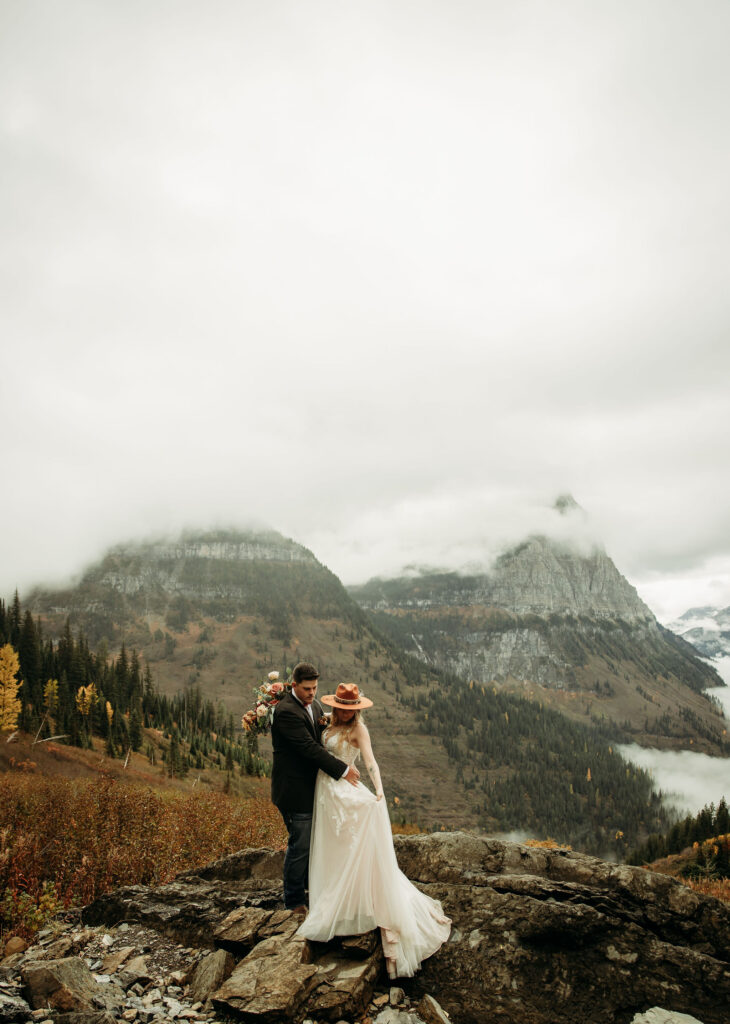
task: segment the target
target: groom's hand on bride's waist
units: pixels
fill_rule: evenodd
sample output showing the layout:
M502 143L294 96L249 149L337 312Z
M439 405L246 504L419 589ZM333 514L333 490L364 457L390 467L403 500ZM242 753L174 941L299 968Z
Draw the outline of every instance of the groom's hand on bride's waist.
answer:
M360 773L358 769L354 766L350 766L346 772L342 777L352 785L356 786L360 777Z

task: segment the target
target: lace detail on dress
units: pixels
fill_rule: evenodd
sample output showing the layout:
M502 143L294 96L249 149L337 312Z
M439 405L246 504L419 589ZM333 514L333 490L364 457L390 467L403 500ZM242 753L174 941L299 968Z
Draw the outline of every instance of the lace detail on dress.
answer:
M329 805L328 810L336 835L346 839L349 845L354 845L357 840L357 821L353 817L347 804L340 801L336 801ZM341 733L330 733L324 737L324 746L337 757L352 767L359 758L359 750L347 741ZM325 792L317 793L319 800L323 806L325 801ZM325 785L337 785L340 780L331 780L325 781ZM345 787L350 783L344 782Z
M342 760L347 762L350 766L354 765L361 755L359 749L347 741L345 736L340 732L334 732L328 729L324 739L324 746Z

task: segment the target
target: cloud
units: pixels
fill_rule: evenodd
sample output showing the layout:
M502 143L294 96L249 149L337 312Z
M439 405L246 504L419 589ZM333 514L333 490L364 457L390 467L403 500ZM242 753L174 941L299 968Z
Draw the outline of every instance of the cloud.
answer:
M616 747L623 757L649 772L653 779L655 791L661 790L665 803L682 815L698 813L703 807L712 802L716 805L723 796L729 798L728 780L730 776L730 759L713 757L705 754L686 751L663 751L640 747L636 744L626 744Z
M305 542L346 579L386 572L398 563L485 561L520 529L539 528L556 493L571 490L591 514L592 527L630 579L658 591L663 576L692 591L694 573L728 584L730 493L727 484L730 357L725 273L730 159L723 101L730 79L722 47L730 24L727 4L710 2L697 11L650 2L641 20L628 2L604 11L573 2L548 12L541 4L402 4L216 4L46 4L11 0L3 6L0 39L0 330L8 350L0 383L0 425L5 443L0 590L64 574L120 538L195 524L263 520Z
M347 583L363 582L374 575L393 576L421 567L468 573L488 572L496 558L508 548L534 534L542 534L588 554L599 542L589 519L579 508L563 516L554 507L554 498L541 502L527 494L483 488L479 491L456 490L409 497L397 502L367 504L355 517L335 525L334 529L314 528L307 536L307 543L323 562L337 569Z

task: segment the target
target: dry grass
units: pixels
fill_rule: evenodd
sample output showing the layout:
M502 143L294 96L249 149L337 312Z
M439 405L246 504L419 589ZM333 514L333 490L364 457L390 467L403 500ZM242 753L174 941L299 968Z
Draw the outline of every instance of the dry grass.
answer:
M162 884L179 872L199 866L246 846L283 848L286 835L280 815L266 798L240 799L208 791L185 794L163 793L141 786L120 785L111 779L74 780L5 774L0 789L0 891L5 891L0 906L0 929L28 936L59 907L87 903L102 893L124 884Z
M562 849L570 851L572 850L572 846L557 841L549 837L543 840L533 839L526 840L524 844L529 847L545 849Z
M701 894L711 896L724 901L730 903L730 879L725 878L723 879L679 879L688 887Z

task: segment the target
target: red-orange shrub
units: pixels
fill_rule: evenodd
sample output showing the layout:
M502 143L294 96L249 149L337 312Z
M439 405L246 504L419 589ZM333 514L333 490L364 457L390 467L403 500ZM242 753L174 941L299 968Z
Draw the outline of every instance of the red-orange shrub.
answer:
M0 928L27 934L41 923L27 909L36 906L51 890L65 907L74 902L86 904L105 891L125 884L161 884L181 871L196 867L247 846L283 846L287 837L278 811L266 799L243 799L206 791L183 795L158 792L148 788L121 785L109 778L85 782L4 774L0 788L0 891L6 890L0 909Z

